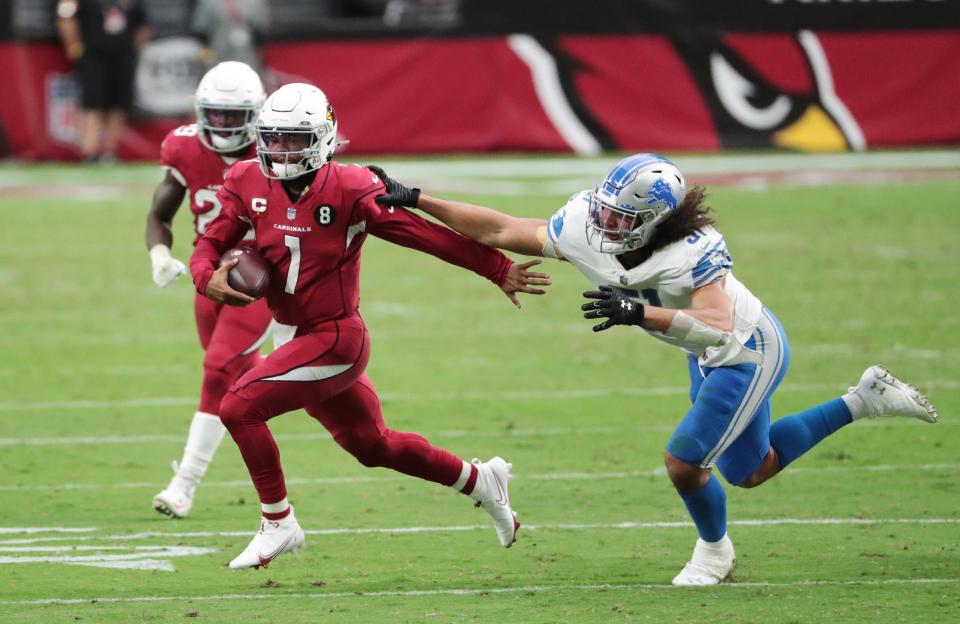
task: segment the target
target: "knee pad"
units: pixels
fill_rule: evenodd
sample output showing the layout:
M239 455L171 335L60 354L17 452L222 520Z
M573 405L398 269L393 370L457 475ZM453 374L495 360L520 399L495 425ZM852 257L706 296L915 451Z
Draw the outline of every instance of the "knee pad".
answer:
M703 446L699 439L692 435L680 430L676 430L672 435L666 446L666 450L672 455L678 459L688 464L699 467L709 450Z
M243 399L233 392L229 392L223 397L219 407L219 414L221 421L228 430L241 424L253 420L259 420L256 415L256 411L250 401Z
M201 391L200 410L211 413L218 413L218 406L229 389L244 373L252 368L262 359L258 352L245 355L237 355L232 349L221 343L214 343L209 345L204 357L204 374Z
M211 342L205 350L203 364L205 370L215 370L226 371L233 360L237 358L238 353L222 342Z

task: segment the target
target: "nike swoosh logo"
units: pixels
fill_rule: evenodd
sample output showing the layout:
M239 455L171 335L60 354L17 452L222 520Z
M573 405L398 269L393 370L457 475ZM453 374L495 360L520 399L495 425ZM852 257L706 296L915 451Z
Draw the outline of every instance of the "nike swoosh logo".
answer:
M507 500L506 491L496 474L494 474L494 479L496 483L498 489L499 495L499 500L494 501L497 505L505 506L508 504Z
M267 567L270 562L283 551L295 536L296 535L291 535L279 546L271 553L266 556L258 552L258 559L262 567Z

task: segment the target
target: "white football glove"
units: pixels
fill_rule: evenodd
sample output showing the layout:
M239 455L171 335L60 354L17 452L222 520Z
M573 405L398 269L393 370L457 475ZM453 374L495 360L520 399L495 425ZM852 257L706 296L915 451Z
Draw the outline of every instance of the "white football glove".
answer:
M152 266L152 279L160 288L165 288L178 277L187 273L186 267L183 262L172 257L169 249L166 245L158 244L149 250Z

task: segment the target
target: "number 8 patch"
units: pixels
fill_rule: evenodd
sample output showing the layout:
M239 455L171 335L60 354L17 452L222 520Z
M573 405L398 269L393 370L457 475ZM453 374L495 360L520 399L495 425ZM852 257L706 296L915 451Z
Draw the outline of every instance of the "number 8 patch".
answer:
M322 226L328 226L334 222L336 217L336 211L333 206L324 204L319 206L315 209L314 216L316 223Z

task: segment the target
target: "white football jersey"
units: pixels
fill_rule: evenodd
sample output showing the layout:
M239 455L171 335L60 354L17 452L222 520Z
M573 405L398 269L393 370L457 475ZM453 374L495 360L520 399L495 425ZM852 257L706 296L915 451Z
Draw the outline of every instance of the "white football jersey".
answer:
M583 191L571 197L567 204L552 216L547 227L548 236L561 256L575 266L595 285L611 287L642 303L676 309L690 309L693 290L725 277L724 290L734 304L734 340L722 347L704 349L656 331L643 329L656 338L699 356L701 365L715 367L749 360L744 344L749 340L762 314L762 304L732 273L733 262L722 235L711 226L700 229L697 233L663 247L641 264L631 269L624 268L615 254L600 253L589 245L586 234L591 196L591 191Z

